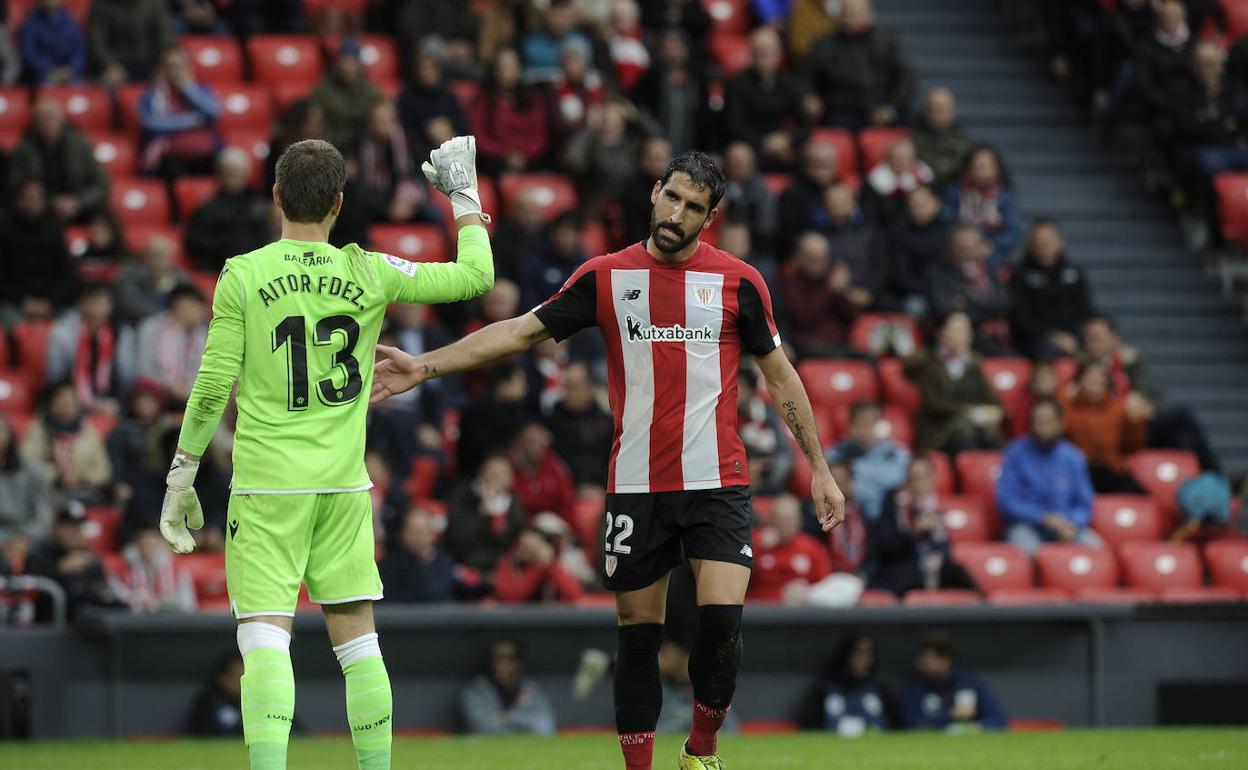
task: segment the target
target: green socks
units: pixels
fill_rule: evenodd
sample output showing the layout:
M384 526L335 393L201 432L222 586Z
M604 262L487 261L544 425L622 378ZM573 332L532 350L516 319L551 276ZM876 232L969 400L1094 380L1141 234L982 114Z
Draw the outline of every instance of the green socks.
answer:
M393 711L391 686L377 640L377 634L373 633L358 638L334 648L346 679L346 706L348 720L360 770L391 770L392 716Z
M294 710L295 688L289 648L290 635L282 629L266 623L242 623L239 629L239 645L242 652L245 672L241 680L242 714L245 740L250 752L250 770L286 770L287 747Z

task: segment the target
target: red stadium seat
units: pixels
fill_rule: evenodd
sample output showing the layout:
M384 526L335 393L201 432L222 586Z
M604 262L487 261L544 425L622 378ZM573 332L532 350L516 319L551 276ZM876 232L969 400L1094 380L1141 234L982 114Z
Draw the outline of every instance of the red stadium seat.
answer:
M244 65L242 49L237 40L231 36L189 35L181 37L180 44L190 58L196 79L212 85L217 85L238 83L244 80Z
M83 532L89 548L98 554L104 554L116 552L120 545L118 537L122 520L122 512L117 508L110 506L92 506L86 508Z
M710 16L714 25L712 30L717 33L746 34L750 29L751 17L748 0L702 0L703 5Z
M909 129L903 128L867 128L858 134L858 144L861 155L862 167L864 176L869 173L884 157L891 146L900 140L908 138L910 134Z
M896 596L892 593L888 591L876 590L864 590L860 595L858 601L858 606L863 607L889 607L897 605L899 602Z
M174 561L175 569L184 571L190 576L195 588L197 599L218 599L227 596L224 554L218 553L201 552L177 556Z
M1244 598L1241 593L1231 588L1216 586L1201 586L1194 588L1176 588L1163 590L1160 594L1160 600L1165 603L1176 603L1193 604L1238 602Z
M1033 554L1040 586L1061 589L1073 593L1086 589L1109 589L1118 585L1118 565L1113 555L1109 550L1068 543L1055 543L1042 546Z
M954 461L959 480L960 490L965 494L976 494L991 502L995 500L995 483L1000 474L1002 459L1002 452L988 450L984 451L965 451L958 454Z
M1055 373L1057 377L1059 388L1064 387L1074 379L1078 371L1079 363L1074 357L1064 356L1053 360L1053 365Z
M952 606L975 606L982 603L982 597L977 592L968 590L914 590L907 593L903 600L903 604L909 606L943 607Z
M791 174L780 172L778 173L764 173L762 176L764 183L773 197L779 197L792 183L792 179Z
M869 313L858 316L851 328L849 337L851 346L860 351L876 356L887 354L893 343L884 335L890 327L899 329L901 334L909 337L909 350L892 351L898 355L908 355L921 347L921 339L917 325L909 315L895 313Z
M27 16L38 6L38 0L8 0L7 11L7 22L11 32L19 31ZM73 16L80 26L86 27L91 0L67 0L63 4L64 8Z
M759 522L763 524L771 523L775 499L773 496L766 496L756 495L751 497L752 507Z
M29 121L30 105L29 93L25 89L5 87L0 89L0 131L9 132L20 135L25 129Z
M8 334L4 327L0 325L0 369L7 368L11 362L11 351L9 345L9 341Z
M748 35L740 34L714 33L709 38L710 51L723 75L727 78L737 74L749 67L751 63L750 41Z
M460 105L465 111L469 109L480 94L480 86L477 82L470 80L457 79L449 82L449 88L456 98Z
M1035 583L1031 562L1023 551L1015 546L999 543L958 543L952 547L952 558L967 570L981 590L989 594L998 589L1031 589Z
M52 325L50 321L19 321L12 326L11 331L15 345L15 364L30 377L30 382L36 386L42 386L46 363L47 351Z
M15 129L0 128L0 150L7 152L11 152L16 149L22 138L22 131Z
M308 98L316 83L311 81L295 80L297 81L280 81L272 84L272 93L274 106L279 114L283 114L296 102Z
M1177 507L1176 494L1182 483L1200 474L1199 463L1193 453L1181 450L1143 450L1129 457L1126 462L1127 469L1152 498L1163 514L1163 524L1173 513Z
M877 365L883 398L885 402L898 406L913 415L919 408L920 397L916 384L904 375L902 360L895 358L886 358L880 360Z
M953 495L955 489L955 478L952 465L947 455L938 451L931 451L925 456L935 472L937 493L943 496Z
M587 255L591 257L602 255L608 253L610 249L608 236L606 230L600 222L596 221L586 222L582 235L582 247Z
M985 500L978 495L947 495L941 494L944 521L952 543L980 543L992 540L996 529L995 522L989 513Z
M447 260L448 252L445 236L441 228L436 225L426 224L417 225L374 225L368 229L368 240L374 250L399 257L412 262L441 262Z
M516 200L522 193L531 193L544 221L550 221L563 212L576 208L578 201L575 189L566 177L549 173L512 173L501 176L499 186L506 212L511 213Z
M1215 190L1217 194L1219 216L1222 232L1226 239L1242 243L1248 241L1248 173L1224 173L1218 175L1214 181ZM1248 18L1248 9L1244 15Z
M137 139L139 127L138 114L138 104L147 86L143 84L129 84L117 89L117 99L121 114L123 129Z
M360 56L365 72L369 79L379 84L383 82L394 82L402 76L399 57L394 41L391 37L379 35L366 35L361 38L361 49Z
M125 580L128 570L124 556L117 552L97 553L100 558L101 564L106 576L119 580Z
M1045 588L1031 588L1017 589L1007 588L989 592L988 600L990 604L1001 606L1043 605L1066 604L1071 601L1069 594L1059 589Z
M304 11L310 18L328 9L333 9L349 15L359 15L363 13L368 0L303 0Z
M868 362L840 360L808 360L800 363L797 370L809 394L814 410L834 413L836 409L852 406L856 402L878 400L878 390L874 371Z
M28 413L33 411L35 404L35 389L32 385L29 375L24 371L20 370L0 369L0 411L7 413Z
M1158 600L1157 592L1145 589L1133 588L1091 588L1076 590L1075 595L1076 600L1083 603L1104 604L1129 604L1152 603Z
M860 175L858 167L858 151L852 135L844 129L830 128L814 128L807 143L825 143L833 145L837 151L838 175L841 180L856 187L859 185Z
M575 520L573 526L575 532L587 554L596 562L600 559L599 555L603 550L598 546L599 538L604 536L605 501L603 499L581 498L576 501L574 509Z
M111 127L113 115L112 104L107 88L95 86L46 86L39 89L35 98L51 98L59 102L64 109L66 118L85 131L102 131Z
M410 500L424 500L431 497L440 471L440 466L437 458L426 456L418 456L413 460L405 485L405 490Z
M313 85L320 79L323 69L322 58L314 38L308 36L288 35L258 35L247 39L246 46L254 78L257 82L272 84L284 82L299 82Z
M5 415L11 429L14 441L20 442L24 436L27 430L37 417L34 413L29 412L25 413L10 413Z
M1233 588L1248 596L1248 541L1219 541L1210 543L1205 547L1204 556L1209 569L1211 581L1214 585Z
M1248 34L1248 4L1239 0L1221 0L1220 4L1224 17L1226 34L1229 39L1227 43L1228 47Z
M992 386L1005 412L1011 414L1017 412L1026 396L1028 384L1031 378L1032 366L1031 362L1024 358L1003 357L983 359L982 366L984 375Z
M1162 535L1162 524L1156 507L1150 498L1142 495L1098 495L1094 501L1093 507L1092 528L1113 547L1131 541L1157 541Z
M1127 586L1157 591L1173 588L1198 588L1202 581L1202 568L1196 547L1189 543L1156 543L1131 542L1121 545L1119 552Z
M92 145L95 159L112 179L133 177L137 170L137 151L134 141L128 136L109 133L90 133L88 138Z
M110 192L110 205L126 223L165 223L170 221L171 209L164 185L160 182L148 179L130 179L128 180L114 180Z
M227 84L216 86L216 92L221 105L221 112L218 124L221 131L248 130L270 132L272 120L272 101L270 89L251 85Z
M185 222L204 203L217 193L218 182L215 177L208 176L204 177L180 177L174 181L173 192L180 220Z
M253 167L251 179L251 185L258 188L264 185L266 164L271 150L270 141L270 132L266 130L236 130L223 132L224 146L237 146L246 151L252 157Z

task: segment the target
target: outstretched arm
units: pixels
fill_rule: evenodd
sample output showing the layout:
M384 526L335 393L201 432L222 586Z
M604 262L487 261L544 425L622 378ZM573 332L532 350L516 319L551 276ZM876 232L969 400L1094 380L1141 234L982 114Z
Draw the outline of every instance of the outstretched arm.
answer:
M377 345L379 358L375 370L370 403L376 404L391 396L405 392L425 381L450 374L478 368L518 353L551 336L546 328L533 312L524 315L492 324L452 344L419 356L413 356L393 347Z
M825 531L830 531L844 520L845 498L831 474L818 437L812 408L803 384L782 348L776 348L766 355L758 357L757 361L766 381L768 389L811 468L813 477L811 491L818 517Z

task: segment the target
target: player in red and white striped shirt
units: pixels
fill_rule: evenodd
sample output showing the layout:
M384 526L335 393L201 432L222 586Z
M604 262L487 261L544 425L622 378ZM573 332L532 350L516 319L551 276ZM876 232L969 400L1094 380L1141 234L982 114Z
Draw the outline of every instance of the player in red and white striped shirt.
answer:
M615 681L616 721L627 769L651 770L654 732L662 702L657 661L670 571L687 557L696 578L701 631L689 659L695 694L694 726L679 759L682 770L720 769L715 738L732 698L741 657L740 614L753 563L748 466L737 428L737 373L742 352L755 356L771 393L813 470L812 495L825 530L841 523L845 503L822 455L811 408L802 383L781 348L767 288L755 268L698 239L714 218L726 184L721 170L702 152L689 152L674 159L652 190L651 235L646 241L584 263L552 298L526 315L491 325L449 346L417 357L380 345L374 384L374 403L428 379L475 368L522 351L547 337L562 340L584 327L597 326L604 336L608 353L609 397L616 424L608 477L604 585L616 593L620 629Z

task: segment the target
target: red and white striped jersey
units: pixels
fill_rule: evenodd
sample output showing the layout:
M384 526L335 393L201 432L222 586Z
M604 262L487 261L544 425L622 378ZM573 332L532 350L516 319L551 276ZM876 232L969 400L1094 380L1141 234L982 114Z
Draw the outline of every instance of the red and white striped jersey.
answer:
M754 267L703 242L689 260L674 266L655 260L640 242L619 252L586 261L554 296L534 311L554 338L561 341L586 326L597 325L604 335L608 356L609 399L616 427L606 486L609 493L647 493L709 489L750 484L746 454L737 431L737 374L742 351L761 357L780 345L767 287Z

